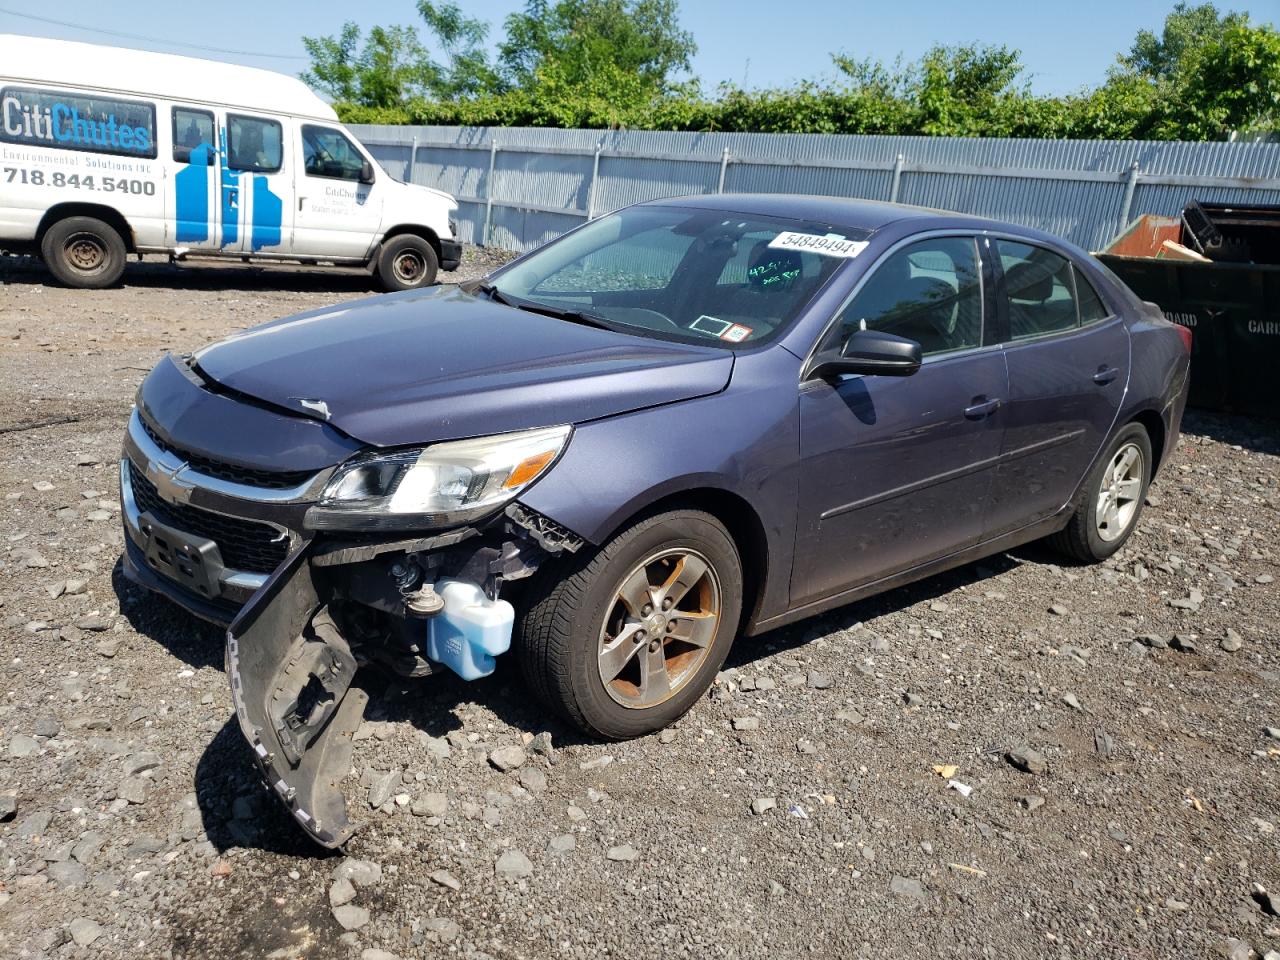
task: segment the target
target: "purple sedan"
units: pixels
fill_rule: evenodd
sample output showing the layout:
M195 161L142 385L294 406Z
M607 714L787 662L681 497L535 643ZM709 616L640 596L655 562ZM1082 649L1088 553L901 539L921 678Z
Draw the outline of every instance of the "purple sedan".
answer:
M414 678L447 669L469 680L487 674L510 646L534 694L559 715L599 738L637 737L675 721L704 694L735 641L1042 537L1076 562L1097 562L1120 550L1139 520L1148 483L1174 450L1186 397L1189 339L1081 249L1031 229L924 209L827 197L725 195L644 203L588 223L476 283L389 295L265 324L186 357L165 357L142 384L120 463L128 574L204 618L228 623L227 662L239 721L268 783L318 842L335 847L352 832L340 787L366 697L351 677L366 666Z

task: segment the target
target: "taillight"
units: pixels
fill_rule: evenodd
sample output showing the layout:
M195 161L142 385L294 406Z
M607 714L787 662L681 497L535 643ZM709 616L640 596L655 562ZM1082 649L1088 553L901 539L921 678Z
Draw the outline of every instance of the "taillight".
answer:
M1191 328L1181 325L1175 325L1177 331L1183 340L1184 348L1189 355L1192 349L1193 335Z

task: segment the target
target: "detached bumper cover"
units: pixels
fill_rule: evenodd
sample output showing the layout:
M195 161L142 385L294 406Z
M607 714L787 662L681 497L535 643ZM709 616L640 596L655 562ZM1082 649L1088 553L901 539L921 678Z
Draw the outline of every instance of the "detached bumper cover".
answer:
M368 695L350 685L357 665L346 643L321 606L306 549L295 552L240 613L227 632L226 662L237 719L267 785L276 793L302 828L319 844L329 848L341 846L356 830L346 815L346 799L339 786L350 770L354 734L364 714Z

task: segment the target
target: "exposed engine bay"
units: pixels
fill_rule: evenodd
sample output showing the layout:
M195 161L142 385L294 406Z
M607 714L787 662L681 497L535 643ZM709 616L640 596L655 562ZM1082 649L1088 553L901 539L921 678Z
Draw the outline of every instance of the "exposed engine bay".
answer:
M309 541L292 553L228 628L226 659L236 713L265 781L311 837L330 849L342 845L359 826L349 820L341 784L351 768L354 735L364 715L368 695L352 683L360 669L372 666L403 677L424 678L447 667L469 680L493 671L493 657L509 647L513 622L512 605L499 597L504 583L528 578L549 557L578 550L583 541L548 519L513 503L501 518L484 529L466 527L429 537L406 540Z

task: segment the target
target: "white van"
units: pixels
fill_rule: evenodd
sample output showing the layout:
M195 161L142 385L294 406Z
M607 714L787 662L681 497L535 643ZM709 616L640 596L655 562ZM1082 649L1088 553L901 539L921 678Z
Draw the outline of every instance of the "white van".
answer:
M128 254L168 254L174 257L224 257L367 266L389 290L407 289L433 283L438 269L455 270L462 254L452 219L457 203L446 193L400 182L378 167L366 150L339 122L333 109L299 80L272 72L212 61L82 43L0 34L0 250L38 252L59 281L78 287L104 287L119 281Z

